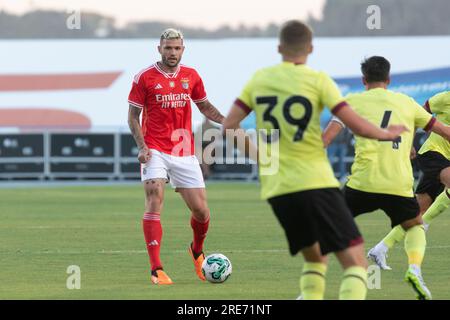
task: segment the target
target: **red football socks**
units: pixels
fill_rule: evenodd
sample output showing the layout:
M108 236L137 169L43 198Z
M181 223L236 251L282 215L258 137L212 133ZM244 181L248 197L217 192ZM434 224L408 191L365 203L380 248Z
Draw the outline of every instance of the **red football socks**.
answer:
M160 260L160 250L162 235L162 227L160 221L160 213L145 213L143 217L143 230L147 249L150 260L151 268L152 271L162 268L162 264Z
M202 253L204 240L205 240L209 225L209 216L208 219L204 222L200 222L197 220L192 216L191 219L191 226L193 230L193 238L192 249L195 254L197 254Z

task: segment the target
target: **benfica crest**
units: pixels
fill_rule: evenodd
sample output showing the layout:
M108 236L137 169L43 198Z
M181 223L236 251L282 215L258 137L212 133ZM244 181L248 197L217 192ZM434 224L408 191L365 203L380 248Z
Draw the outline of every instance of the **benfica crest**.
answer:
M188 89L189 87L189 79L181 79L182 88L184 89Z

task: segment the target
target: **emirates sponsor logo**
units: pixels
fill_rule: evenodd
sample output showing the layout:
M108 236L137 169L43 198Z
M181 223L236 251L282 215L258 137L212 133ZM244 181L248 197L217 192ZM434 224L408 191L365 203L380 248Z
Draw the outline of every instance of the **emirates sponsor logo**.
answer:
M164 94L166 95L158 94L156 96L156 101L159 102L184 101L189 101L190 99L190 94L185 93L179 94L175 94L172 93L168 94Z
M191 100L190 94L185 93L179 94L175 94L172 93L168 94L159 94L155 95L157 103L161 103L161 107L164 108L177 108L184 107L188 104L186 103Z

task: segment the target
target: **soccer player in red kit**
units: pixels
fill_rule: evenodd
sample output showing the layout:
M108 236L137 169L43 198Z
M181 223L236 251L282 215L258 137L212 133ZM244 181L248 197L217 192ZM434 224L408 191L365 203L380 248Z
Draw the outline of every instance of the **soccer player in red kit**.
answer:
M210 213L206 199L205 185L198 161L194 154L194 142L191 125L191 100L196 104L202 114L214 122L221 123L225 117L208 101L202 80L195 69L180 64L184 48L182 32L169 28L162 33L158 50L161 55L161 60L138 73L134 78L128 100L129 104L128 123L139 150L138 159L141 164L141 179L144 185L145 195L145 212L143 218L143 230L151 267L151 279L154 284L172 284L172 281L164 271L160 256L162 229L160 220L163 204L165 184L169 181L175 189L181 195L191 212L191 226L193 230L193 240L188 249L194 263L196 274L201 280L205 280L201 268L204 258L203 245L209 225ZM142 111L142 122L139 121Z

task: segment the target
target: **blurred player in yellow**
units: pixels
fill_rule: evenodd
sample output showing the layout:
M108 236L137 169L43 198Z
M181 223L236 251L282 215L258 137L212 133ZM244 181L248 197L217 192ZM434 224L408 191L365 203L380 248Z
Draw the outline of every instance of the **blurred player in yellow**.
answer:
M346 97L346 101L353 106L357 113L374 124L384 128L391 124L403 124L410 130L394 141L372 140L356 136L355 141L355 157L348 180L344 189L344 194L348 205L354 217L362 214L381 209L390 217L392 227L400 225L405 231L405 250L408 257L409 267L404 278L417 293L419 299L431 299L431 294L422 278L421 268L426 246L426 239L418 204L413 192L413 185L414 181L410 157L410 152L413 143L415 128L422 128L427 131L432 131L450 139L450 129L438 121L411 98L403 94L386 90L390 82L390 64L384 57L374 56L362 61L361 68L363 75L363 82L367 90L361 93L351 94ZM324 144L328 145L343 127L342 121L335 118L323 133Z
M293 20L284 24L280 32L278 50L282 57L282 63L257 71L246 85L224 122L224 129L238 129L241 121L253 110L256 115L256 125L259 133L258 150L261 187L261 196L268 201L285 232L289 244L291 256L301 252L305 260L300 283L302 299L323 299L325 290L325 278L327 267L327 254L333 252L344 269L339 295L339 299L365 299L367 288L367 264L364 254L363 240L339 189L339 183L335 178L321 140L320 115L325 105L356 133L369 138L391 140L396 139L406 128L400 125L383 129L368 122L356 114L344 100L334 81L326 73L316 71L306 65L307 59L312 50L312 30L302 22ZM278 169L268 174L261 160L267 150L273 162L278 163Z
M422 172L422 175L416 189L416 198L419 204L421 214L423 219L425 230L427 230L429 225L434 218L447 209L450 203L450 196L448 192L450 185L450 143L438 134L432 133L422 146L417 155L417 161ZM392 229L388 235L373 248L369 252L369 256L383 269L388 270L392 269L386 264L387 253L396 243L402 241L405 236L405 231L399 226ZM425 103L424 108L431 114L435 114L437 119L447 125L450 124L450 91L446 91L435 95Z

